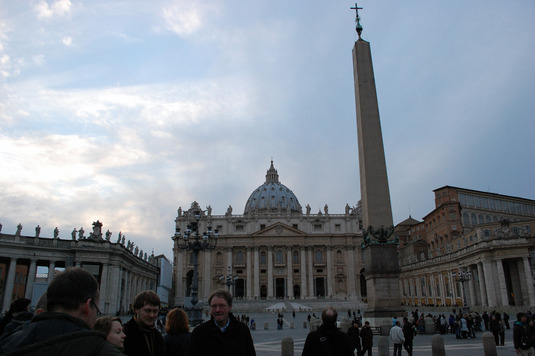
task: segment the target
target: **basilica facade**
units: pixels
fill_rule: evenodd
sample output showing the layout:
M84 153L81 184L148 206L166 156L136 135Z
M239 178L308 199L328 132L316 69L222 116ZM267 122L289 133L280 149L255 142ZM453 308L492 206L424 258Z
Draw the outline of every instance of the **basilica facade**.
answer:
M198 202L193 202L188 210L179 209L176 221L176 233L174 237L174 305L182 305L191 294L191 287L193 280L193 251L185 249L181 233L192 223L202 232L210 228L218 231L217 248L198 252L198 299L203 300L216 288L226 288L227 277L232 277L232 284L228 286L235 298L246 300L271 299L283 299L337 298L359 301L367 294L362 274L364 266L360 248L363 238L360 206L352 207L346 205L344 214L331 214L327 205L315 215L308 205L303 209L294 193L280 182L278 173L272 162L267 172L265 182L252 192L245 205L243 214L234 214L231 205L224 215L213 215L210 205L203 210Z

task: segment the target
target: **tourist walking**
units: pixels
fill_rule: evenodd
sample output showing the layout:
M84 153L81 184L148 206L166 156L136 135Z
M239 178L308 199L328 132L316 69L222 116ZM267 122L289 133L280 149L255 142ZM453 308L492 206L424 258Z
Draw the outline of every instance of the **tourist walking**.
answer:
M363 356L367 353L368 356L372 356L373 337L373 333L370 327L370 323L367 321L365 321L364 325L360 331L360 334L362 343L362 351L361 355Z
M317 330L309 333L306 338L302 353L302 356L323 356L327 355L336 356L353 356L353 350L346 335L337 329L336 322L337 324L338 313L331 307L324 310L321 315L322 323Z
M401 356L402 346L405 341L405 338L399 321L396 321L394 326L391 329L389 334L390 338L392 341L394 346L393 351L393 355L396 356Z
M404 347L407 352L409 356L412 356L413 349L414 327L410 322L409 322L407 317L404 317L403 320L404 324L402 328L404 337L405 337Z

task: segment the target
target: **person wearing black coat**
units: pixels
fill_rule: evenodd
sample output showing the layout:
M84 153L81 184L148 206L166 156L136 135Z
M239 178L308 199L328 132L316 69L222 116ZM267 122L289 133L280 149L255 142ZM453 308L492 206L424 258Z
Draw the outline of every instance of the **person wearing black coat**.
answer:
M405 338L404 347L408 354L408 356L412 356L413 346L414 330L413 325L409 322L407 317L404 317L403 320L404 324L402 330Z
M328 308L323 311L321 317L323 322L317 330L309 333L306 338L302 353L302 356L323 356L327 355L336 356L353 356L353 350L346 335L337 329L336 323L338 315L336 311L332 308Z
M167 315L165 329L166 327L166 333L163 337L165 356L187 356L188 352L191 335L189 331L189 324L187 314L182 309L174 308Z
M368 352L368 356L372 356L373 337L373 333L370 327L370 323L366 320L363 327L360 331L360 335L362 340L362 351L361 355L364 356L366 352Z
M220 289L213 292L208 299L211 312L211 319L198 326L193 330L190 341L188 355L191 356L256 356L254 345L250 331L247 325L237 320L235 316L231 313L232 307L232 297L228 291Z
M357 352L357 356L360 356L361 352L361 346L359 328L359 324L358 320L354 319L353 322L352 326L348 329L347 333L348 339L352 348L353 352L355 349Z

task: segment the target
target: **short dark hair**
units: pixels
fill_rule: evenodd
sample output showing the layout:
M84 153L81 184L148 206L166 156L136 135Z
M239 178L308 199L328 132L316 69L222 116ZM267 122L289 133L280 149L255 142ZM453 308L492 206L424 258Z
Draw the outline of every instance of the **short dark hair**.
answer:
M93 327L94 330L102 332L106 335L108 335L111 329L113 321L118 321L122 326L122 320L117 316L114 317L110 316L102 316L97 319L94 326Z
M160 306L161 302L159 297L154 291L150 290L140 292L135 296L133 306L134 310L140 309L141 308L146 304L148 304L156 306Z
M527 317L527 314L523 312L519 312L518 314L517 312L517 321L521 321L519 320L523 317Z
M77 310L81 304L90 298L96 303L98 303L99 293L99 285L94 276L84 269L77 267L69 267L55 277L50 284L46 292L47 306L47 311L55 311L58 307L70 311Z
M217 289L211 293L208 299L208 303L211 304L211 300L215 297L223 298L227 302L228 306L232 306L232 300L233 298L231 294L227 291L223 289Z
M167 333L172 334L178 334L189 331L189 326L188 317L186 313L182 309L174 308L167 314L166 329Z
M322 313L321 318L324 324L328 324L333 325L336 323L338 317L338 313L337 312L334 308L330 307L322 311Z

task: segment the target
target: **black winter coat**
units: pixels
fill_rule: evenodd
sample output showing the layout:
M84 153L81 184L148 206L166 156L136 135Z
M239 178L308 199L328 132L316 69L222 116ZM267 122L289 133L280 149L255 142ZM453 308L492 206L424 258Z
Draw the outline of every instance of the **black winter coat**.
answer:
M229 313L230 323L223 333L212 318L194 329L192 333L190 343L188 355L191 356L256 356L252 337L249 328L245 324L240 322L234 317L232 313Z
M163 337L165 354L167 356L187 356L188 352L191 335L190 331L179 334L172 334L168 333Z
M347 335L338 330L335 325L328 325L322 324L319 329L308 334L303 349L302 356L323 356L327 355L325 348L328 348L331 356L353 356L353 349L350 344ZM326 338L326 341L321 341L322 336Z
M45 312L35 316L29 325L24 329L14 333L4 340L0 346L0 354L5 356L12 355L27 355L58 356L62 355L93 356L119 356L121 354L114 345L106 341L106 336L102 333L90 330L88 325L82 320L74 317L68 314L56 312Z
M162 334L154 327L147 329L141 329L133 316L124 326L123 330L126 336L124 343L124 354L131 356L158 356L163 355L164 351Z
M362 341L362 346L363 348L372 347L373 345L373 331L368 327L364 327L360 330L360 334Z

